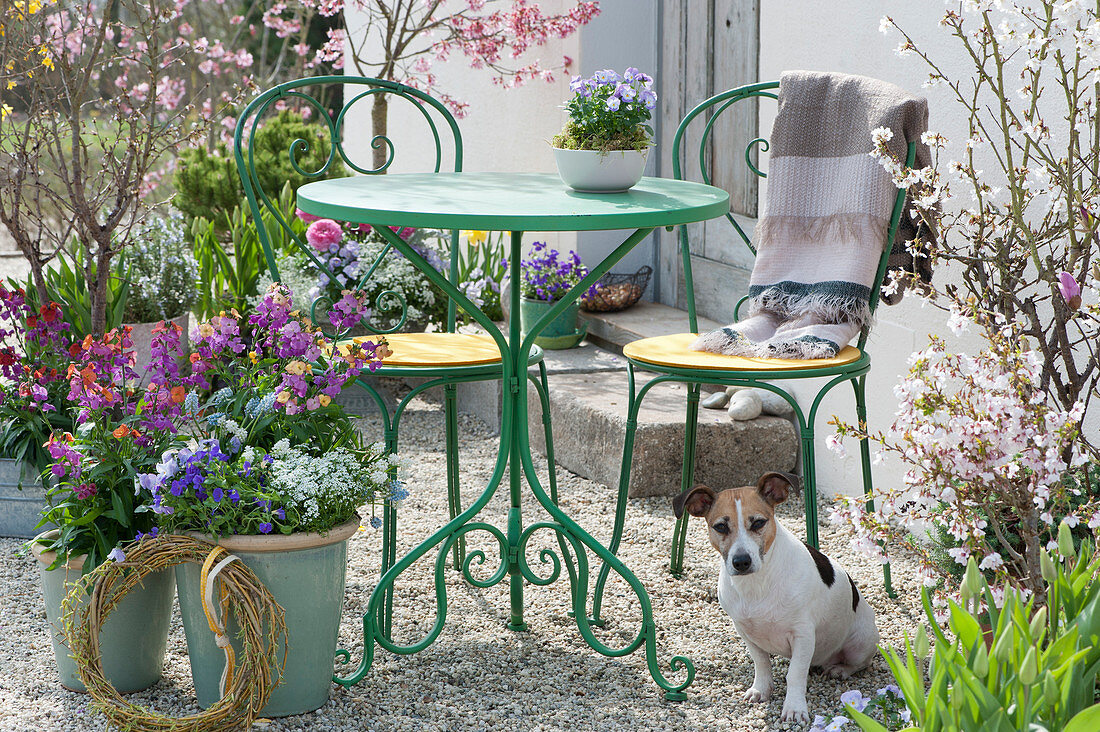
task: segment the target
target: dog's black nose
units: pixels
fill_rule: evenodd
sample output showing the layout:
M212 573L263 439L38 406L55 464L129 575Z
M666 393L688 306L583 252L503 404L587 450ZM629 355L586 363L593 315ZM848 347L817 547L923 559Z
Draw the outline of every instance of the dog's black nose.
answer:
M732 568L739 573L743 573L751 567L752 562L751 557L747 554L739 554L732 557L731 562Z

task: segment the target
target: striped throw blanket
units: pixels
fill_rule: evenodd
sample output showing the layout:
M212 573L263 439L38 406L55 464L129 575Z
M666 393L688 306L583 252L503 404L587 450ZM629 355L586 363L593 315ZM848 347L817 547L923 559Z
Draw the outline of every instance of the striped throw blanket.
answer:
M778 113L773 127L765 209L756 230L757 256L750 280L748 318L697 338L692 349L733 355L801 359L833 357L871 322L869 300L897 192L890 176L872 156L872 130L885 126L894 133L887 146L895 156L904 161L910 140L918 143L917 167L929 164L929 150L919 139L927 124L927 103L890 84L863 77L831 73L796 71L783 73L780 81ZM891 251L890 267L918 273L927 281L931 274L905 244L922 235L906 211Z

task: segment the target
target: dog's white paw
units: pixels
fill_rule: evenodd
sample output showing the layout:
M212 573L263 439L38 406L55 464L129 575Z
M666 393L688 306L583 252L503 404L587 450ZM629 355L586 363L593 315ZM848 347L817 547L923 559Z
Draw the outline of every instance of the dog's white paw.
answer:
M846 679L850 677L854 671L856 667L845 665L834 665L823 669L825 675L831 678L840 679Z
M754 686L750 688L744 693L743 698L746 701L753 703L763 703L768 701L771 697L772 690L770 688L764 689L759 689Z
M802 724L809 724L810 718L808 708L805 702L797 703L786 701L781 714L781 721L786 722L792 722Z

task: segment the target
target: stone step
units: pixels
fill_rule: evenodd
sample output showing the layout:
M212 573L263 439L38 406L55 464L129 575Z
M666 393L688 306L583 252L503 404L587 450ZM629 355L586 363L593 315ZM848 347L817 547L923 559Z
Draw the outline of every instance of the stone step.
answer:
M624 345L639 339L688 331L688 316L686 311L658 303L643 301L623 311L607 313L581 312L580 316L588 325L588 340L605 349L621 354ZM699 317L697 322L700 332L707 332L726 325L707 318Z

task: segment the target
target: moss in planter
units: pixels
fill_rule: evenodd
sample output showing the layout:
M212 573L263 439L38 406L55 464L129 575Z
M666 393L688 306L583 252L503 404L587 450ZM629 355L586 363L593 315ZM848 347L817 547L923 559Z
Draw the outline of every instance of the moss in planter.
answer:
M563 130L551 139L551 143L555 148L571 150L587 150L603 152L622 150L630 150L643 151L652 145L650 136L644 127L636 127L626 132L621 132L584 135L579 126L572 122L568 122Z

